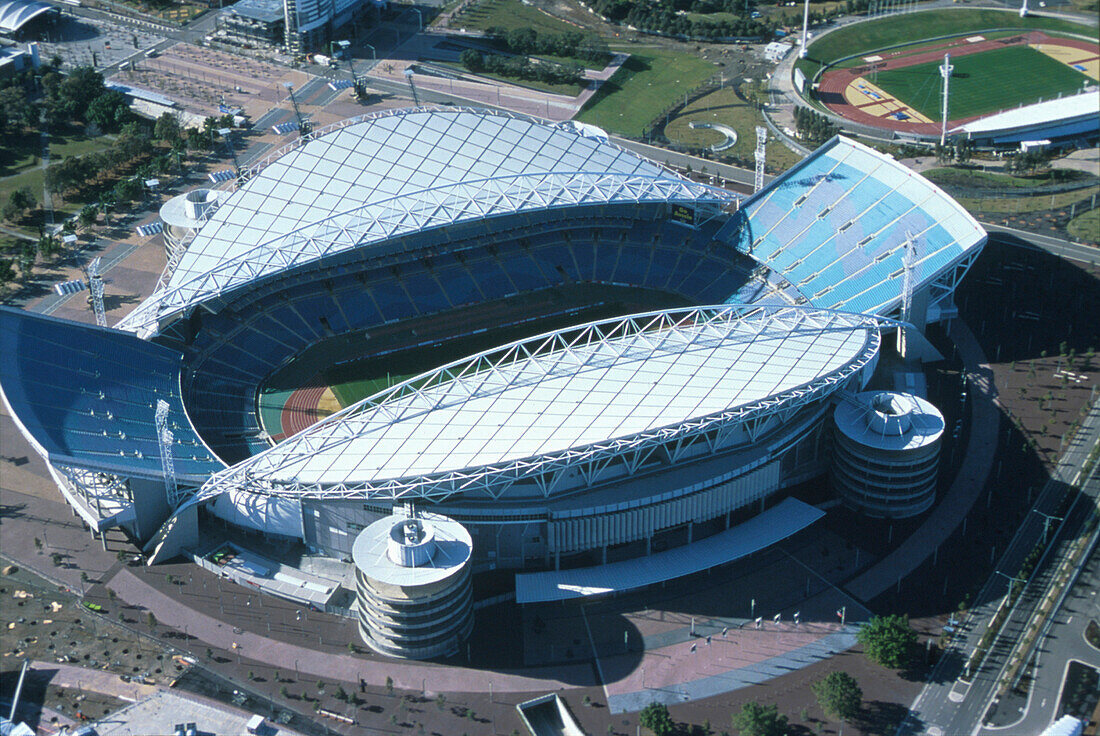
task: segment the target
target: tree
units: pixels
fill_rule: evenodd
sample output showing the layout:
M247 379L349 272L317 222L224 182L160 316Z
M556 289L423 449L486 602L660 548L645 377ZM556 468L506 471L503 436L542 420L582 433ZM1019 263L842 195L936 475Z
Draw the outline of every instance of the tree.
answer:
M349 696L346 690L342 686L338 684L333 696L336 700L340 701L345 702L349 700Z
M174 145L181 137L181 128L178 117L174 114L170 112L164 112L155 122L153 134L156 139L164 142L170 145Z
M11 192L8 199L3 208L2 213L3 219L14 222L20 219L26 211L36 206L37 202L32 192L28 186L24 186Z
M15 279L16 272L10 259L0 259L0 285L9 283Z
M155 615L151 610L147 614L147 622L150 628L156 629L158 623L157 619Z
M646 706L639 714L639 721L642 726L648 729L656 736L671 736L675 729L675 726L672 720L667 707L663 704L654 702Z
M91 66L83 66L74 68L57 87L57 95L62 109L69 117L81 120L88 120L85 116L94 100L106 92L103 76Z
M862 691L855 679L847 673L837 671L831 673L824 678L815 682L811 686L819 704L827 715L843 721L848 721L857 715L861 707Z
M116 90L108 90L92 100L85 115L88 122L96 124L103 132L114 132L120 129L132 116L124 95Z
M749 702L742 706L741 710L732 716L732 726L738 730L741 736L784 736L788 720L786 716L779 714L776 705L764 706L755 702Z
M873 616L869 623L863 626L857 634L857 641L862 645L867 656L873 661L884 666L897 669L907 665L917 641L917 633L911 628L907 615Z

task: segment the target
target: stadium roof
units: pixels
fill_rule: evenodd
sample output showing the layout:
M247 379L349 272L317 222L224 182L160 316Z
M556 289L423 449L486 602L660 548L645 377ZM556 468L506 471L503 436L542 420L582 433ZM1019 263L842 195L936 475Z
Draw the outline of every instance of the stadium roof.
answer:
M119 325L146 334L156 333L158 321L183 313L192 306L260 279L342 252L433 227L529 210L613 202L709 202L718 205L737 199L732 193L690 182L656 164L610 144L599 131L485 110L448 108L389 111L340 123L336 129L291 145L292 151L273 154L269 163L244 173L240 185L190 243L167 283Z
M585 474L585 463L606 463L633 453L648 455L656 446L677 443L687 446L710 430L740 425L752 438L754 422L790 412L826 397L876 359L883 320L873 316L791 307L773 308L724 306L660 311L566 329L511 344L410 379L327 418L282 443L215 476L204 488L204 495L230 490L289 496L386 498L421 497L439 499L465 491L478 491L497 498L519 479L534 479L547 497L568 472Z
M977 221L941 189L888 156L855 141L837 136L779 177L742 206L743 218L733 218L719 235L784 277L809 303L822 308L888 314L900 305L903 290L906 235L912 234L915 250L913 285L917 289L946 279L944 294L950 292L961 273L978 254L987 236Z
M1038 127L1057 124L1080 117L1089 116L1095 118L1100 107L1100 87L1077 94L1058 98L1020 107L981 118L953 128L950 132L976 135L1022 128Z
M53 9L52 5L34 0L9 0L5 2L0 0L0 33L10 34L18 30L24 25L34 18Z
M173 457L176 474L197 483L226 466L205 447L189 421L180 398L182 354L122 332L0 306L0 392L26 437L53 463L136 477L163 478L159 444L154 418L156 401L163 398L169 405L168 424L174 435Z

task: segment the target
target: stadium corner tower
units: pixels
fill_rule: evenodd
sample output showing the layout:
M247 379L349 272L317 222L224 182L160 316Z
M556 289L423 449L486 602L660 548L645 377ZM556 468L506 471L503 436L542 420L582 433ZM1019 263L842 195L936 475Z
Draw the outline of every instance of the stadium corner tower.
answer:
M781 493L785 487L827 472L827 425L835 403L866 387L884 337L904 311L916 340L925 323L953 316L953 290L986 241L981 227L942 191L885 155L838 136L748 199L687 179L615 145L597 128L474 109L396 110L344 122L296 141L229 184L193 232L184 235L154 293L112 330L9 309L0 311L0 387L15 422L46 462L66 499L94 531L121 526L157 560L198 548L212 523L300 541L315 551L349 561L359 531L410 506L454 520L470 531L473 569L530 568L548 571L640 558L744 529L743 549L765 546L813 521L821 512Z

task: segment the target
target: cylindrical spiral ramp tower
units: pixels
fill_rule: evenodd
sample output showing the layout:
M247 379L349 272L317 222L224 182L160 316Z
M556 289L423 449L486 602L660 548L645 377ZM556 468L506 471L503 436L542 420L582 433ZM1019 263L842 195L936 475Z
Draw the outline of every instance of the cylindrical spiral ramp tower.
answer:
M834 411L834 447L832 477L834 488L846 504L870 516L888 518L904 518L922 513L934 504L941 437L945 426L943 416L930 402L914 395L890 392L870 391L844 397Z
M415 659L426 659L456 653L473 628L471 569L472 537L461 524L443 515L417 512L396 514L376 521L360 532L353 545L352 555L355 566L360 636L373 650L388 656Z
M230 192L215 189L199 188L169 199L162 205L159 215L165 225L164 236L166 254L170 260L185 248L198 230L216 210L221 200L229 196Z

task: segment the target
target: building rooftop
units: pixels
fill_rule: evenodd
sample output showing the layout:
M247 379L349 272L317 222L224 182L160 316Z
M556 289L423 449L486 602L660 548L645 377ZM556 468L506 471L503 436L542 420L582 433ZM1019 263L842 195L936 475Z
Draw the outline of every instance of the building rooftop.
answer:
M265 23L273 23L284 19L284 4L282 0L241 0L227 8L225 12L232 13Z
M1078 94L1066 96L1016 108L984 117L953 128L950 133L966 133L971 134L988 133L1017 128L1023 128L1056 123L1087 115L1095 116L1100 108L1100 88L1094 87Z

